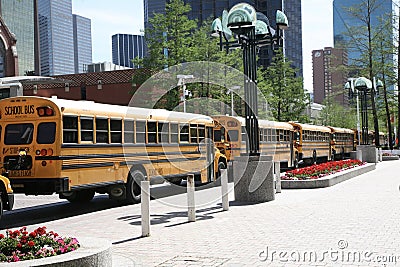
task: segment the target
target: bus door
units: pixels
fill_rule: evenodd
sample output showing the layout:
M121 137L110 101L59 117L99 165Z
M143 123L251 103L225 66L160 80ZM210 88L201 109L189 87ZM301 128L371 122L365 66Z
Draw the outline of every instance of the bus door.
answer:
M293 166L294 158L294 145L295 131L294 131L289 134L289 140L290 148L289 146L290 152L290 162L288 164L288 167L291 167ZM290 166L289 165L290 163L292 165Z
M206 151L207 171L207 177L209 182L213 181L217 178L215 177L214 176L215 172L214 167L215 153L214 149L214 145L213 141L209 138L205 138L206 144ZM214 132L214 128L210 127L208 127L206 128L207 132L207 136L212 136Z

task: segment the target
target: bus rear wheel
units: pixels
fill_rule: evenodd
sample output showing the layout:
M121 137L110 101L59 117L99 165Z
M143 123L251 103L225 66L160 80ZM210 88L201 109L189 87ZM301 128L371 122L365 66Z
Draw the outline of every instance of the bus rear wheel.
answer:
M95 191L93 190L88 189L88 190L73 191L71 192L60 193L60 198L64 198L68 200L69 202L74 203L84 202L88 202L92 200L95 194Z
M134 171L130 173L126 186L127 188L126 196L126 200L127 204L131 204L140 203L141 199L141 191L140 182L145 180L145 175L139 170L134 170Z

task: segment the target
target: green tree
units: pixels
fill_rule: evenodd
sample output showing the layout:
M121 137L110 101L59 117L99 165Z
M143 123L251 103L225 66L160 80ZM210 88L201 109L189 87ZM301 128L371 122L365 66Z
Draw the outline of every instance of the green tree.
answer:
M374 77L377 77L379 72L378 67L381 57L379 53L380 42L379 41L385 27L385 23L381 24L375 23L373 28L372 19L381 7L381 1L377 0L363 0L358 4L354 5L347 9L348 16L352 18L355 26L349 26L346 33L344 33L350 41L346 43L346 47L351 51L355 51L359 53L360 57L355 59L352 68L358 71L351 74L361 76L366 76L372 81ZM377 109L377 100L374 93L372 93L370 98L372 111L375 136L375 145L380 146L379 137L379 121Z
M324 107L321 112L318 119L319 124L327 126L339 127L351 129L356 125L356 111L344 107L334 100L334 96L331 96L326 98L323 102Z
M135 75L132 79L132 83L137 85L141 84L150 77L159 71L169 66L173 66L186 61L189 57L191 42L191 36L197 26L196 21L189 19L187 15L191 9L190 5L185 4L183 0L172 0L166 4L165 13L154 13L149 20L149 25L145 30L145 36L148 52L147 56L143 59L135 58L134 63L147 70ZM179 92L177 87L167 93L157 104L156 107L161 107L171 109L178 105L179 97Z
M309 95L304 91L302 77L295 77L296 70L291 67L291 62L286 59L281 51L277 51L272 63L269 67L262 71L262 75L259 80L258 86L267 100L269 108L275 120L280 121L293 121L308 122L308 117L303 113L309 103Z

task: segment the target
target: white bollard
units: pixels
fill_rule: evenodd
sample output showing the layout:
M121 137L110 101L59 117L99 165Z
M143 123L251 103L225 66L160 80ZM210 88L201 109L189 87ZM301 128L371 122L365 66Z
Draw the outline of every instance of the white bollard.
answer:
M146 237L150 236L150 186L150 182L148 181L141 181L141 216L142 222L141 220L142 230L142 237Z
M190 222L194 222L196 221L195 200L194 194L195 190L194 181L194 176L193 174L189 174L187 178L187 194L188 214L188 221Z
M228 185L228 173L227 169L222 169L221 172L221 187L222 199L222 203L223 211L228 211L229 209L229 204Z
M356 151L357 155L357 159L361 161L363 161L363 153L361 149L359 149Z
M382 162L383 160L383 153L382 148L379 148L379 161Z
M276 186L275 185L276 190L276 193L281 193L281 185L280 168L280 162L274 162L274 171Z

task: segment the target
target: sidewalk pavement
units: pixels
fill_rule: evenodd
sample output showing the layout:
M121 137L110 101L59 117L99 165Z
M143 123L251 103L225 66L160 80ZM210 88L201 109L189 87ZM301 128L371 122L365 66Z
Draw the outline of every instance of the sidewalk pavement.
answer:
M110 240L113 244L113 266L252 266L391 266L400 265L400 194L399 190L400 178L400 161L385 161L378 164L375 170L328 188L283 190L274 201L257 204L247 204L235 202L231 183L230 186L230 211L222 211L220 196L220 187L196 191L197 222L187 223L186 194L152 200L150 204L151 224L151 237L141 238L141 212L139 204L114 208L45 223L48 229L53 229L62 235L81 237L100 237Z

